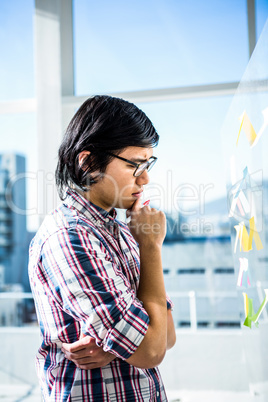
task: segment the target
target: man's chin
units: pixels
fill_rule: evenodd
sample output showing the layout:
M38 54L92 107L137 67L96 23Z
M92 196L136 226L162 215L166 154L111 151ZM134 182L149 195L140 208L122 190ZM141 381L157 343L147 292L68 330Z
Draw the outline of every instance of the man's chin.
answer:
M118 205L116 205L116 208L121 209L131 209L136 200L130 199L132 200L125 200L122 202L118 203Z

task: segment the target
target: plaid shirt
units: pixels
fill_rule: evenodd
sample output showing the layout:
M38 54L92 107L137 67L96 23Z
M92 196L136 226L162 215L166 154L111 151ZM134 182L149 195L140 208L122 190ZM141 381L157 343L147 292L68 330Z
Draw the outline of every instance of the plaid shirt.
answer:
M36 364L43 395L45 401L116 401L167 401L161 377L158 369L139 369L128 364L125 360L133 354L145 336L150 318L136 295L139 282L139 252L138 247L126 224L116 220L116 211L107 212L88 202L80 195L68 189L67 197L56 210L46 217L30 246L29 275L42 336L42 342L37 355ZM81 332L94 337L97 345L118 357L105 367L89 370L80 369L65 357L61 350L62 342L73 342L78 340Z

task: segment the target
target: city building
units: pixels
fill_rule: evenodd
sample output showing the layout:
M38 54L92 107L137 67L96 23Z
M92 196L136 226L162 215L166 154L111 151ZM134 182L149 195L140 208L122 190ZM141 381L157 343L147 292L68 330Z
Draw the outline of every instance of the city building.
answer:
M0 154L0 243L1 247L0 256L0 264L2 273L1 278L2 285L9 284L22 284L27 291L27 247L26 206L25 160L26 157L12 153Z
M29 290L27 267L27 252L29 240L26 225L26 194L25 171L25 157L14 153L0 154L0 289L2 296L11 292L18 293ZM25 319L26 304L20 297L12 299L0 299L0 325L4 326L21 325Z

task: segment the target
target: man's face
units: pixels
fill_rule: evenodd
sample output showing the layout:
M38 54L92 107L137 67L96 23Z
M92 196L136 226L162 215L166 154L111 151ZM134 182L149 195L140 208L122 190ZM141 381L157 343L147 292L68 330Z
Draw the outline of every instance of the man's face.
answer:
M143 186L149 182L149 177L146 169L139 177L134 177L133 174L135 170L135 166L131 165L128 162L115 158L107 166L106 171L103 178L99 180L99 182L93 185L87 195L87 199L106 210L109 210L113 207L126 209L130 208L136 200L142 196ZM153 153L153 148L129 147L119 154L119 156L137 163L148 161Z

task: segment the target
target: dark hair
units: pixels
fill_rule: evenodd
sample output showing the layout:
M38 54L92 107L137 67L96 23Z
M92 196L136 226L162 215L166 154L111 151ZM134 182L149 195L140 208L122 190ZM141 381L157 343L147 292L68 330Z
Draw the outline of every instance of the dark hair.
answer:
M84 191L89 188L90 184L97 182L97 179L92 177L92 173L96 171L104 173L108 164L113 158L104 152L111 152L118 154L127 147L131 146L144 147L155 147L158 143L159 137L152 123L142 110L133 104L122 99L109 96L105 96L97 95L85 101L75 114L68 126L58 153L58 162L56 170L56 183L60 198L63 199L65 188L74 184ZM90 152L89 156L84 159L82 167L79 164L79 154L85 150Z

